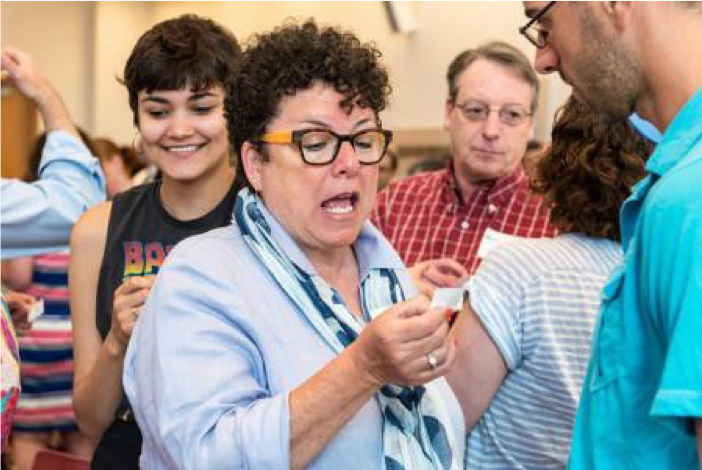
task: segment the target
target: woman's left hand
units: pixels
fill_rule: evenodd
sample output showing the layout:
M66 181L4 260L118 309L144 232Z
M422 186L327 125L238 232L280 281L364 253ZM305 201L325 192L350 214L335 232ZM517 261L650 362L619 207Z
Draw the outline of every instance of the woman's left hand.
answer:
M390 383L410 386L421 385L445 374L451 366L455 358L455 346L448 336L449 328L450 310L443 308L430 309L428 300L423 296L411 300L396 304L368 324L358 338L349 349L354 361L362 374L378 388Z

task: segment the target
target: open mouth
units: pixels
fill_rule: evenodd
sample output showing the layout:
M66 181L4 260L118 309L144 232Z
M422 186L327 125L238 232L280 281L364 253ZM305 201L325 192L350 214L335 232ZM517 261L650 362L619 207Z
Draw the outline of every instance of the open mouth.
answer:
M164 146L163 148L169 152L180 153L187 153L194 152L203 148L207 143L203 143L201 144L194 144L175 146Z
M325 212L336 215L343 215L352 213L355 210L359 197L358 193L355 192L351 193L342 193L326 200L321 203L321 207Z

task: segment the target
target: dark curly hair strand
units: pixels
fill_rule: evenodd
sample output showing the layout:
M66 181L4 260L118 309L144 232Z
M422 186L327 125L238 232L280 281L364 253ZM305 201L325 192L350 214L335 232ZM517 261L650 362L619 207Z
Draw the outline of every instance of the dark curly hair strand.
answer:
M350 112L354 106L371 109L379 120L379 113L385 109L391 89L386 69L380 62L381 52L371 43L363 43L352 33L333 27L321 27L310 19L300 24L291 19L271 32L253 35L242 57L240 73L229 87L225 104L227 123L230 140L241 164L240 152L243 144L248 141L254 145L256 138L264 133L268 124L277 115L280 101L284 98L310 88L317 82L329 84L344 98L340 105Z
M654 147L626 121L612 125L606 125L595 112L572 97L558 112L552 132L552 144L543 153L537 165L534 191L542 193L551 206L551 223L564 233L579 232L591 237L620 240L619 210L622 204L630 195L632 186L645 175L645 162Z

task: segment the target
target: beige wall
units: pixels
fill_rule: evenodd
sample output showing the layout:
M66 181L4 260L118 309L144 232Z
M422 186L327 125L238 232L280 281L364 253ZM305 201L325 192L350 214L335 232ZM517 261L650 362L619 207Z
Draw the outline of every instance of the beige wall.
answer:
M182 13L193 12L209 16L227 26L242 40L254 32L267 30L289 17L314 17L321 23L340 25L353 30L364 40L374 40L383 52L391 74L394 90L391 106L383 118L388 127L407 129L441 127L446 92L445 71L452 58L462 50L489 39L504 39L532 55L534 50L515 32L524 19L520 2L450 2L434 1L412 2L409 7L415 16L418 28L412 35L394 34L390 29L382 1L363 2L34 2L2 3L2 43L15 45L32 53L66 98L78 122L97 134L110 136L122 143L130 142L134 134L125 90L115 80L121 73L130 50L139 35L156 22ZM553 110L567 97L568 89L555 77L543 78L545 93L537 134L545 138Z
M3 46L12 46L30 53L40 65L45 75L49 77L64 98L76 122L90 131L93 127L93 99L94 95L93 80L93 18L94 2L0 2L1 29L0 40Z

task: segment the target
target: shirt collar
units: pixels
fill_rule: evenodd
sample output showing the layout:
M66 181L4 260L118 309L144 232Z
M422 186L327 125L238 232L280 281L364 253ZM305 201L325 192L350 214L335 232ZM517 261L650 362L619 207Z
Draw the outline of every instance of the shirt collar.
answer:
M371 223L366 220L358 237L353 246L355 251L359 267L359 278L363 279L370 269L404 269L405 267L399 256L389 243ZM318 275L312 264L296 242L268 209L263 202L259 200L259 205L264 216L272 231L273 236L283 252L292 262L309 275Z
M647 163L646 168L651 173L661 176L686 157L699 158L689 151L700 139L702 132L702 95L702 90L700 88L680 110L666 130L661 141Z

